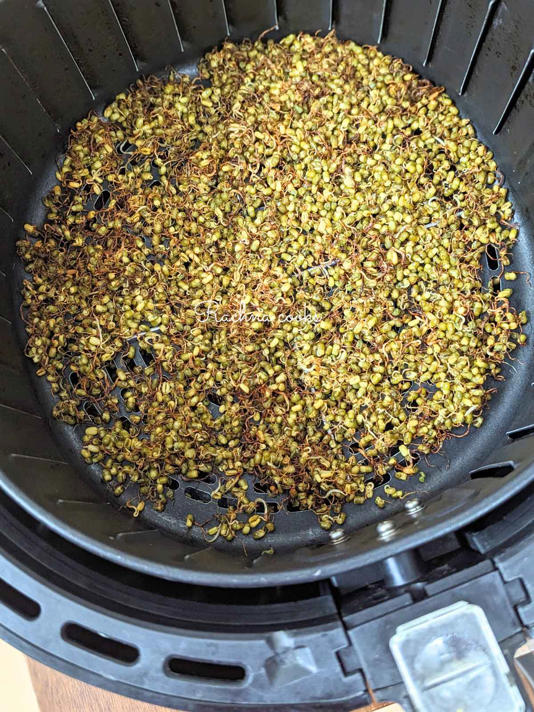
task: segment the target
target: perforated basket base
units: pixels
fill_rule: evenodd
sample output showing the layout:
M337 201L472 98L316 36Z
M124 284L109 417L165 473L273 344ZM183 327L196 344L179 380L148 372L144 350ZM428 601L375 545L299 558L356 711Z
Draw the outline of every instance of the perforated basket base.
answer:
M428 456L421 464L428 476L422 484L415 476L405 483L392 482L407 493L406 501L415 497L424 502L437 493L444 492L469 479L470 473L482 463L488 452L505 443L523 393L529 386L534 367L534 350L525 348L513 352L517 359L506 364L503 371L505 381L490 384L498 389L485 411L485 422L482 428L472 430L468 437L450 438L438 454ZM228 498L217 501L211 499L210 492L217 487L217 478L212 475L202 481L174 480L175 496L163 513L155 512L149 504L137 523L135 540L139 540L139 525L145 533L142 537L146 542L153 528L163 532L182 545L176 549L176 556L197 557L207 546L201 528L186 529L185 518L191 512L199 523L213 519L228 506ZM230 543L221 538L210 546L211 550L225 550L251 564L267 549L274 548L276 555L331 542L333 530L326 532L319 527L316 516L310 511L288 511L279 498L269 496L249 477L250 491L280 510L273 515L276 530L260 541L240 535ZM82 447L81 437L86 425L73 428L52 419L51 412L54 402L46 380L37 378L30 366L31 375L46 417L61 451L76 470L72 477L83 477L101 497L123 511L125 521L130 516L124 503L135 497L136 485L131 484L120 498L113 497L109 487L102 482L100 467L96 465L88 466L79 454ZM404 509L405 501L387 499L386 509L381 510L371 501L363 505L346 505L347 522L341 529L343 538L357 537L359 530ZM69 510L81 518L94 516L94 507L77 498L58 493L57 504L63 514ZM527 270L532 261L527 232L524 228L513 255L513 268L519 271ZM515 282L513 302L518 310L531 306L534 292L522 279ZM33 213L27 217L30 222L41 222L44 217L37 190ZM485 259L480 269L484 280L497 273L500 267ZM18 265L14 284L17 307L20 307L20 281L23 275L22 267ZM114 538L132 537L128 526L126 531L113 533ZM45 184L54 183L53 167L44 180ZM21 340L25 339L22 321L17 326ZM387 476L376 488L378 494L389 480ZM508 474L506 467L494 474ZM521 219L517 212L514 220Z

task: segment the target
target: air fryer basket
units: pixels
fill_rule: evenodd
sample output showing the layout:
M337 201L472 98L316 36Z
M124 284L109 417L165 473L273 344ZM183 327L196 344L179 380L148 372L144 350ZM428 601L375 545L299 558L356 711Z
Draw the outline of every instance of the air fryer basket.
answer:
M144 572L166 578L215 585L258 586L312 580L376 561L466 524L520 491L534 477L534 407L530 390L534 375L534 351L529 342L504 369L505 377L488 407L484 427L465 438L449 440L440 454L432 457L426 483L409 482L407 489L423 506L415 517L400 501L386 508L348 506L345 527L330 533L319 529L313 513L280 511L275 515L276 529L269 541L248 542L245 555L241 539L208 547L199 531L185 529L185 514L191 512L202 522L226 503L208 498L213 482L176 482L175 502L159 515L147 508L137 521L120 508L130 494L112 502L95 466L89 468L78 455L81 430L51 420L52 399L46 383L36 377L23 355L24 329L19 313L22 270L13 253L23 224L43 221L42 196L54 182L55 163L74 122L92 109L99 111L117 93L143 74L163 72L171 65L192 75L201 53L226 39L254 38L271 27L268 36L275 39L291 32L335 30L340 38L379 46L382 51L404 58L420 74L445 87L464 115L473 120L479 137L491 147L508 186L522 230L513 257L513 270L530 272L534 263L531 235L534 216L534 88L532 78L534 5L528 0L233 0L79 0L3 0L0 4L0 315L0 484L20 504L54 530L92 552ZM514 292L514 305L533 314L534 288L527 279L520 279ZM376 524L387 516L398 534L393 542L377 536ZM499 273L498 263L490 259L481 266L485 280ZM264 555L261 550L273 545L275 556Z

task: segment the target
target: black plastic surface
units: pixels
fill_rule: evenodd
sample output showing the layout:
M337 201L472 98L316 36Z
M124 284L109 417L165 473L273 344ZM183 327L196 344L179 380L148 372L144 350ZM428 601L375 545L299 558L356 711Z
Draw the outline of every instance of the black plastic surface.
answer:
M0 42L40 102L51 117L62 129L68 129L73 123L90 110L93 100L93 96L70 51L58 31L44 4L29 0L5 0L2 10L3 17L8 17L9 21L0 23ZM38 41L27 41L39 37Z
M263 712L267 701L270 709L331 710L334 701L340 710L350 710L368 700L361 674L345 676L335 653L349 644L327 583L303 586L233 591L168 582L133 573L122 567L108 563L62 540L25 514L4 495L0 493L0 512L3 524L0 536L0 568L3 579L18 598L30 596L37 609L14 605L0 582L0 635L29 654L57 668L97 685L162 705L201 712L241 708Z
M3 525L0 534L0 635L30 655L69 674L118 692L175 708L203 712L228 709L265 710L349 711L369 702L366 683L371 686L377 699L403 702L406 712L412 709L387 645L398 624L463 599L483 608L511 666L514 652L524 641L523 627L532 623L532 586L529 563L534 555L531 526L521 542L517 542L512 513L494 541L492 558L485 559L466 546L453 548L445 539L419 551L427 567L420 580L389 588L380 569L352 573L351 585L343 590L342 581L262 589L227 590L176 583L141 575L93 556L62 539L27 515L7 497L0 493L0 514ZM493 522L478 521L478 531L491 537Z
M373 507L348 506L344 536L334 544L309 512L280 512L276 517L277 528L268 543L276 548L275 556L263 555L264 542L248 542L246 558L238 539L216 551L204 543L199 532L187 532L183 519L188 511L200 516L217 508L215 504L185 497L185 482L176 490L176 503L159 516L147 508L137 522L108 502L97 469L86 468L79 455L79 432L50 420L51 401L45 383L33 381L40 400L36 405L26 384L31 367L21 363L22 325L18 317L17 286L21 269L10 270L14 244L23 222L43 219L38 200L53 182L54 160L60 141L57 126L64 130L71 111L62 112L42 72L35 68L35 49L28 50L16 39L23 36L21 21L26 12L37 46L43 36L43 62L50 62L52 77L63 66L67 78L65 104L86 108L88 93L95 96L96 109L146 69L162 70L169 61L189 73L202 52L230 35L235 40L268 29L274 20L280 24L273 36L300 29L326 31L334 24L340 36L366 43L380 43L381 49L401 56L432 81L443 82L463 113L473 119L480 136L494 149L497 162L506 175L522 229L514 257L514 268L529 271L533 262L532 229L534 158L532 138L532 4L526 0L505 3L483 0L465 2L386 0L368 2L283 0L276 5L270 0L254 3L243 0L198 0L131 3L125 0L91 0L73 5L62 0L49 0L34 7L24 3L8 0L0 5L0 25L5 28L14 17L16 30L1 57L0 99L13 110L3 112L0 124L8 144L0 144L0 159L5 170L2 177L0 224L0 255L14 299L14 309L0 320L0 404L0 486L50 527L94 553L133 568L167 578L213 585L261 586L318 579L381 560L461 526L498 506L527 485L534 476L534 441L529 437L512 441L506 433L534 423L530 392L534 374L534 350L527 346L506 370L506 380L490 403L483 428L466 438L450 440L429 469L426 483L410 482L410 488L426 505L417 519L404 513L402 502L391 503L385 513ZM471 480L470 471L504 462L512 462L513 470L504 477L488 476ZM534 292L527 279L516 281L514 298L517 306L531 310ZM375 524L386 515L393 520L397 535L385 544L377 538ZM201 484L197 488L209 493L209 485Z
M71 52L93 93L97 96L101 94L107 96L113 92L118 92L137 77L137 65L113 7L109 1L95 0L73 3L68 0L46 0L45 5L63 39Z
M140 72L145 73L159 70L178 61L183 51L182 44L175 18L168 0L157 2L149 0L112 0L113 6L123 29Z

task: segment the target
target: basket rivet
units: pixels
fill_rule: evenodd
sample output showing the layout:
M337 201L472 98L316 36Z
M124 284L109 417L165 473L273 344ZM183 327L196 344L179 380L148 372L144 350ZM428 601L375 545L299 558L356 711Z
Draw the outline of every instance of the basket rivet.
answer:
M394 524L391 520L384 520L377 525L377 531L379 540L388 541L396 535L396 528Z
M423 510L423 506L419 500L416 498L406 502L405 507L406 512L411 516L415 517Z
M347 540L348 538L347 534L341 529L337 529L329 533L329 536L332 543L337 544Z

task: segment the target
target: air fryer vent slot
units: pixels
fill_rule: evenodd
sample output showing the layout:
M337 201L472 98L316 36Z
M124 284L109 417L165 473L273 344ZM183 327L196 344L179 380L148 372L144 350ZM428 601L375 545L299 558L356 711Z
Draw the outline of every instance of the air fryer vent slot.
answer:
M110 192L107 190L103 190L96 200L93 208L97 211L105 209L110 199Z
M0 602L2 603L19 615L29 620L35 620L41 614L41 606L35 601L19 591L4 580L0 578Z
M385 473L385 474L381 476L377 474L373 477L365 481L368 483L373 483L375 488L376 489L389 483L391 479L391 475L389 473Z
M498 253L496 247L492 244L488 244L486 250L486 259L488 266L489 270L495 271L499 269L499 258Z
M491 478L504 478L513 471L515 467L512 462L507 462L505 463L501 463L490 465L471 471L470 476L471 479Z
M186 487L185 492L185 496L191 499L204 503L209 503L211 500L211 496L209 493L194 487Z
M168 660L168 669L171 674L193 678L199 678L203 680L215 680L225 682L239 682L245 679L246 673L245 668L239 665L224 664L174 657Z
M526 426L512 430L507 432L507 436L512 440L517 440L534 434L534 423Z
M68 642L96 654L110 659L123 664L133 664L139 659L139 652L137 648L110 637L105 636L80 625L73 623L66 623L62 629L62 636Z

